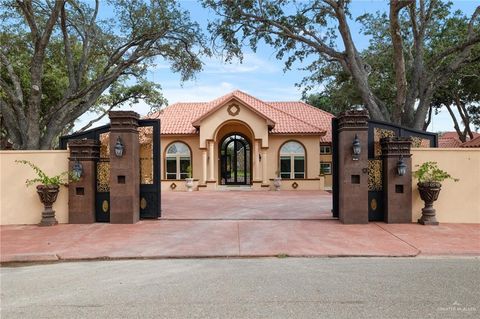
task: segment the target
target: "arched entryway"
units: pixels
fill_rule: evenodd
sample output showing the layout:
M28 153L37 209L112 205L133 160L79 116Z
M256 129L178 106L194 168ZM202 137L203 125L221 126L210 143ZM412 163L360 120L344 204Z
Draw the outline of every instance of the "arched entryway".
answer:
M220 156L220 185L250 185L252 180L251 175L251 143L245 136L239 133L232 133L227 135L221 140L219 152Z

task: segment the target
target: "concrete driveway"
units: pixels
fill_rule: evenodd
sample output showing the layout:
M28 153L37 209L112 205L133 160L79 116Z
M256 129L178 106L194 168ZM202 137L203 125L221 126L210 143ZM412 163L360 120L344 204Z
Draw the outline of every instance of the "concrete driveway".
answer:
M199 191L195 192L162 192L162 219L182 220L189 219L245 220L307 220L332 219L332 197L330 193L322 191L221 191L210 192Z
M0 262L45 261L116 258L214 257L237 257L286 255L293 256L399 256L434 255L480 255L480 224L444 224L434 227L423 226L416 224L397 224L371 223L363 225L344 225L330 216L331 198L329 193L300 191L263 192L243 191L227 192L175 192L163 193L163 217L159 220L145 220L133 225L98 223L81 225L67 224L50 227L41 227L34 225L0 226L1 251Z

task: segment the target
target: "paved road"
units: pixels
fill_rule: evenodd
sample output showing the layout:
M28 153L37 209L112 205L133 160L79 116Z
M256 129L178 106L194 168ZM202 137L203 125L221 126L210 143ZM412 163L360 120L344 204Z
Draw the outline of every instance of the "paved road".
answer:
M480 259L476 258L339 258L335 259L321 258L269 258L265 259L200 259L112 261L65 263L1 269L1 318L8 318L276 318L480 318Z

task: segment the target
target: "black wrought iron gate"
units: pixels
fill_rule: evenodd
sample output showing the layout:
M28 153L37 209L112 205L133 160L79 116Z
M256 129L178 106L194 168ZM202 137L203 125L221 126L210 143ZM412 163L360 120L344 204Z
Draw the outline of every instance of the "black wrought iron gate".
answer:
M157 218L161 216L160 161L160 121L147 119L138 121L140 163L140 219ZM111 125L104 125L87 131L61 137L59 145L61 149L67 149L68 140L75 139L93 139L98 141L100 145L100 159L96 162L95 205L96 222L110 222L110 126Z
M380 121L372 120L368 120L368 203L369 221L380 221L384 220L384 212L383 175L380 139L384 137L411 137L412 141L412 147L438 147L438 138L437 134L408 128ZM332 202L332 213L333 217L339 217L339 164L338 143L338 118L332 118L332 147L333 151L332 156L332 184L332 193L333 197Z

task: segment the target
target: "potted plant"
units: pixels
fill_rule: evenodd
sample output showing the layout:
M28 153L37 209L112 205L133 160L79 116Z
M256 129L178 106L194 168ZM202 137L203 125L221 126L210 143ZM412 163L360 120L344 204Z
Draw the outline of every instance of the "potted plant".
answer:
M420 168L414 172L414 177L418 180L417 184L421 199L425 202L425 206L422 210L422 217L417 222L423 225L437 225L439 224L436 218L435 209L433 208L433 204L438 198L442 186L441 182L447 179L451 179L456 182L459 180L437 167L437 162L430 161L424 163L421 165L415 165Z
M276 177L274 177L273 183L275 191L280 191L281 187L281 182L282 178L279 175L277 170L276 175Z
M68 183L69 180L75 181L79 179L71 175L66 171L54 176L48 176L37 166L29 161L25 160L16 160L16 162L30 166L36 173L37 177L33 179L27 179L26 182L27 187L32 185L38 183L36 187L40 200L44 206L44 210L42 213L42 218L39 224L41 226L50 226L58 224L58 222L55 217L55 212L52 208L53 204L56 200L59 192L59 187Z
M192 171L191 166L188 166L186 170L187 172L187 178L185 178L187 191L191 192L193 189L194 183L194 179L192 177Z

